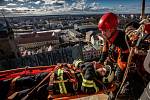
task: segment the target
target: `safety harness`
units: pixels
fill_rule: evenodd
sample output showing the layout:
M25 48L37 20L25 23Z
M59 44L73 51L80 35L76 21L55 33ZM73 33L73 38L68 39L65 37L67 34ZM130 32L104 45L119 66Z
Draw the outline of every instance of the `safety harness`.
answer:
M62 94L67 94L68 93L67 88L65 84L67 82L71 82L73 86L74 91L76 91L78 87L78 83L75 76L75 70L71 69L73 68L68 65L67 66L65 65L59 65L56 71L53 71L57 73L53 73L50 77L49 86L52 85L56 84L57 83L59 87L59 89L58 89L61 95ZM52 94L52 91L50 90L49 94ZM64 76L65 74L67 79L64 78Z
M82 77L82 86L85 87L90 88L94 88L96 92L96 94L99 90L99 88L98 88L93 80L89 80L85 79L81 71L80 74Z
M62 69L58 69L58 71L57 75L58 75L57 79L61 81L62 81L62 82L57 83L59 84L60 93L63 94L67 94L67 90L66 89L64 81L63 83L63 76L64 71Z

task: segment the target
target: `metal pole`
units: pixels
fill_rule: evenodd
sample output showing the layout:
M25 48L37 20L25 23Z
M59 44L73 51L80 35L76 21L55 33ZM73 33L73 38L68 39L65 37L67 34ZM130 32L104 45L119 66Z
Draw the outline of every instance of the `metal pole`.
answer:
M142 7L141 18L144 19L145 18L144 13L145 15L145 0L142 0Z

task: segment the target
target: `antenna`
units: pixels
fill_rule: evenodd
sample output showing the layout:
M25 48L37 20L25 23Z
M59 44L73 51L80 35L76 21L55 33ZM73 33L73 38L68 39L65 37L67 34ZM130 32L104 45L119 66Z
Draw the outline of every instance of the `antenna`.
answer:
M11 28L9 23L6 18L3 12L3 10L1 13L4 19L7 26L8 32L8 34L13 34L12 28Z
M8 21L7 21L5 16L3 12L1 12L4 19L6 23L7 27L10 27Z

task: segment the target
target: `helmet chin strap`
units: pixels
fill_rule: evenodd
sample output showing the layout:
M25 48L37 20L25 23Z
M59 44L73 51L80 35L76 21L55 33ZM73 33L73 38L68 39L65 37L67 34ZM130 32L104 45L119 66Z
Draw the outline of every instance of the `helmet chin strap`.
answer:
M111 43L113 43L118 33L117 30L118 29L114 29L114 31L113 29L111 33L111 30L110 30L104 33L102 33L102 35L105 41L107 41ZM111 35L108 37L109 36L105 34L109 34L107 32L110 32Z
M113 31L110 37L107 37L107 40L111 43L112 43L117 35L117 30L116 30L114 31Z

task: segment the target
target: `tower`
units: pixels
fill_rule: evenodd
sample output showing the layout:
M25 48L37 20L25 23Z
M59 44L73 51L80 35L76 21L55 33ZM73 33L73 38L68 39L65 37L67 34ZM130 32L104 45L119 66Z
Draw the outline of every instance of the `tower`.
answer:
M14 34L8 23L4 18L0 23L0 62L1 60L10 59L17 58L18 56L18 51L17 47L15 43L14 36Z

